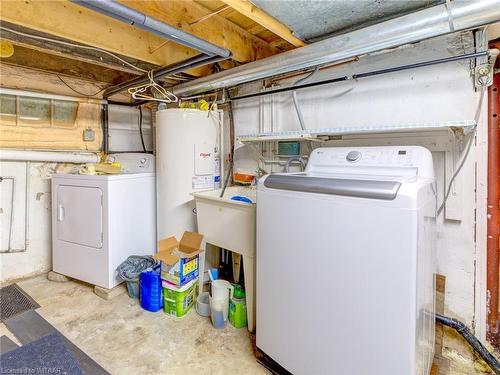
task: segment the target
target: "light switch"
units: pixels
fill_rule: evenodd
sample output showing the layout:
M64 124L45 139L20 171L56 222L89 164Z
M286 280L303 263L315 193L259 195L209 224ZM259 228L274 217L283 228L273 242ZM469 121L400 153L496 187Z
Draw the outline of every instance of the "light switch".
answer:
M93 142L95 139L95 132L93 129L89 128L88 128L83 131L83 140L86 142Z

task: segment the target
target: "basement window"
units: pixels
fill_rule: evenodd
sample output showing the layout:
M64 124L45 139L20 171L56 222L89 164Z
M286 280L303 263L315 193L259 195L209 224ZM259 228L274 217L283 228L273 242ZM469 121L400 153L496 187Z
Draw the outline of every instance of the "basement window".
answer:
M53 99L25 96L20 96L5 94L0 94L0 120L2 125L12 125L36 127L49 127L74 128L75 126L79 103L76 101Z
M50 124L51 120L51 115L50 100L41 98L22 97L18 97L19 103L19 108L18 125L33 126L42 126Z
M78 102L58 100L52 100L52 120L54 126L63 127L73 127L75 124L78 107Z
M17 121L17 97L13 95L5 95L1 94L0 97L0 119L2 124L15 125Z

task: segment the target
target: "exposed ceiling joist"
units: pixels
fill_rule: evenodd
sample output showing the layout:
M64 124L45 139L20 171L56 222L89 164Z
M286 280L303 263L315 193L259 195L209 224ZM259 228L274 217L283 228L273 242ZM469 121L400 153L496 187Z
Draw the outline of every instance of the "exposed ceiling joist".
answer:
M106 85L99 82L94 83L87 80L70 77L63 78L67 85L76 89L84 95L77 94L64 84L57 76L52 73L24 67L7 64L2 64L0 78L0 86L3 87L23 90L27 91L51 93L59 95L73 96L84 96L88 95L97 98L102 98L101 93L96 94L99 90L103 89ZM128 101L128 95L125 94L116 100L124 101Z
M189 25L191 26L197 23L202 22L208 19L217 14L219 14L231 8L227 5L224 6L204 16L200 17L200 18L190 22Z
M294 36L291 30L286 26L247 0L221 0L234 9L262 26L297 47L305 46L305 44L302 40Z
M213 14L214 12L207 8L193 1L187 0L168 1L154 0L120 0L120 2L145 14L190 33L219 46L230 49L233 54L233 59L242 63L253 61L279 53L280 51L241 27L235 24L218 14ZM203 17L211 15L206 19ZM196 22L202 19L202 22Z
M48 34L39 32L6 22L2 20L1 25L15 31L11 32L1 29L2 38L11 42L16 45L25 47L48 54L80 61L101 66L107 68L137 75L143 74L142 73L130 67L109 55L98 51L79 48L44 40L37 39L36 37L48 38L64 42L75 42ZM160 66L148 63L127 57L123 55L117 55L121 58L126 60L131 64L147 71L154 69ZM14 32L18 32L25 34L23 35ZM29 34L35 37L27 36Z
M77 5L66 1L9 1L1 3L0 12L1 19L28 28L109 51L160 66L171 64L197 54L197 52L184 47L173 44L167 45L153 54L149 53L149 47L157 45L165 41L160 37Z
M257 34L263 31L268 30L262 26L263 25L257 24L246 31L250 32L252 34Z
M166 66L198 54L198 52L171 42L159 47L165 40L155 35L66 1L21 1L11 2L3 2L0 8L0 16L3 21L68 40L102 49L156 66ZM248 62L280 52L267 43L219 16L215 15L205 21L191 27L187 25L187 31L232 50L235 61ZM185 25L177 21L184 19L194 20L211 12L196 4L180 1L168 2L168 6L159 1L134 1L125 3L177 27ZM210 34L211 38L206 37Z
M1 64L8 64L43 71L51 72L58 75L86 80L90 82L100 82L108 84L113 84L133 78L137 76L105 67L81 61L71 59L43 52L17 45L14 45L14 54L10 57L0 59Z

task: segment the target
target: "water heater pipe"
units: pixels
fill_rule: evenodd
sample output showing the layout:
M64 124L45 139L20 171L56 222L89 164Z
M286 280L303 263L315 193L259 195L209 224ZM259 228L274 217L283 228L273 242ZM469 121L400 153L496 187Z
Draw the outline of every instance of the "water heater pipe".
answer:
M0 160L5 161L21 161L44 162L74 163L92 163L99 162L100 159L98 155L93 153L65 152L34 151L30 150L20 150L0 149Z
M354 57L419 41L458 31L473 29L492 23L500 21L500 0L479 0L477 1L455 1L439 5L373 25L341 35L333 37L305 46L221 72L178 85L173 88L173 92L177 95L185 95L196 94L275 76L346 60Z

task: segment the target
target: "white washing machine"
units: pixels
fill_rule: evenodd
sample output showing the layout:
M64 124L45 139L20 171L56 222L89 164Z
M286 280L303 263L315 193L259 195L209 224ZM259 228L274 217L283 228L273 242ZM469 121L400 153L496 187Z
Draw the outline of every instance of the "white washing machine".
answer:
M314 150L304 173L268 175L259 181L257 193L256 306L257 346L263 357L263 363L281 373L347 375L428 375L432 361L434 342L434 322L435 224L436 202L432 156L426 148L413 146L391 147L321 148Z
M54 174L52 180L52 215L53 271L67 276L109 289L123 281L116 277L116 268L130 255L153 255L156 251L156 201L154 165L154 156L149 154L114 154L107 159L120 162L125 173L114 175L98 175Z

